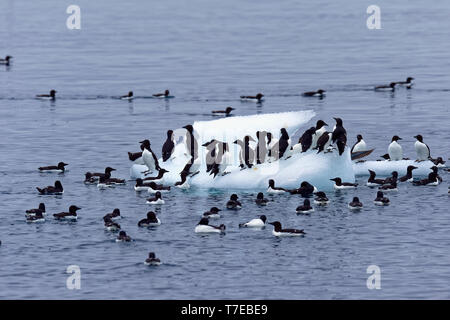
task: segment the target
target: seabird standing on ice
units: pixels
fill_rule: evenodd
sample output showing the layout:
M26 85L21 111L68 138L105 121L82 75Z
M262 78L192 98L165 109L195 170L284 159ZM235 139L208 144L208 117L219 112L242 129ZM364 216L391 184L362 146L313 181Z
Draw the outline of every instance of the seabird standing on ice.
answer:
M146 174L152 172L155 170L159 170L161 169L157 158L153 151L152 152L150 141L147 139L140 142L144 149L143 150L142 157L145 165L147 166L148 170L142 173Z
M316 129L314 135L313 133L313 138L312 142L311 149L315 149L317 146L317 142L320 137L327 131L326 127L329 125L322 120L318 120L315 128Z
M430 154L430 149L428 145L423 142L423 138L422 135L417 135L413 137L417 139L417 140L415 143L415 148L417 156L417 158L416 162L426 161L426 160L430 159L431 155Z
M162 156L163 162L166 162L171 156L173 152L175 147L174 140L173 132L172 130L168 130L167 133L167 138L162 148Z
M332 138L332 142L337 144L339 155L342 155L345 149L346 144L347 140L347 134L345 129L343 126L343 122L341 118L334 118L336 122L336 125L334 131L333 129Z
M402 140L402 138L401 138L396 135L392 137L391 143L388 148L389 159L392 161L397 161L402 160L403 154L402 148L400 144L396 141Z

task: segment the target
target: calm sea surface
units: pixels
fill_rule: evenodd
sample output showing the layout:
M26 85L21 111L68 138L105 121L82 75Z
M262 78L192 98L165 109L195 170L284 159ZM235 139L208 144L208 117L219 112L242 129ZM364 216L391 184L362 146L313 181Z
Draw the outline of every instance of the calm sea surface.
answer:
M357 1L218 1L204 0L182 1L75 1L81 8L81 30L66 29L67 2L52 0L42 1L4 0L0 1L0 56L14 55L11 67L0 66L0 285L0 299L308 299L411 299L450 298L450 226L448 186L449 174L441 171L444 183L437 187L416 188L403 183L398 193L390 194L392 205L380 209L372 204L375 191L363 186L354 191L329 194L333 204L308 216L296 216L295 209L303 199L293 196L267 196L274 201L261 210L253 202L258 190L238 191L244 206L238 213L225 211L220 221L228 227L225 235L198 236L192 231L202 212L214 205L222 207L233 190L174 190L166 196L166 205L157 210L163 225L152 229L137 228L137 222L150 209L143 195L134 192L132 183L104 191L82 184L85 171L101 171L107 165L117 169L115 176L129 178L127 151L139 151L138 141L149 138L159 156L166 131L200 120L211 120L210 111L232 105L237 115L313 109L317 114L310 124L321 118L331 124L333 115L343 118L351 144L360 132L369 146L376 148L371 160L386 152L391 136L400 135L405 155L414 158L414 135L422 133L434 156L450 157L450 58L450 3L446 1L380 1L382 30L368 30L366 24L368 3ZM262 213L288 227L304 228L308 234L303 238L275 239L269 227L262 231L240 230L237 225ZM124 217L119 223L135 241L129 244L115 244L115 235L104 230L102 216L118 206ZM413 90L398 90L395 94L372 92L373 85L403 80L410 75L417 79ZM41 201L46 203L50 216L44 224L26 224L23 210L36 207ZM71 203L83 208L76 223L54 222L50 214L67 210ZM61 197L38 196L34 187L50 185L59 178L67 190ZM81 290L66 289L66 267L77 264L81 269ZM381 267L381 290L368 290L366 285L368 265ZM70 169L63 175L38 173L37 167L67 161ZM239 102L239 95L263 92L267 100L261 105ZM325 88L329 93L324 100L302 98L300 92ZM350 213L346 205L356 194L366 206L360 213ZM150 269L143 264L149 251L155 251L164 264ZM55 89L59 98L54 102L35 100L33 95ZM169 100L148 99L152 94L169 88L176 98ZM131 102L113 99L132 90L138 98ZM361 176L358 180L362 185L367 178Z

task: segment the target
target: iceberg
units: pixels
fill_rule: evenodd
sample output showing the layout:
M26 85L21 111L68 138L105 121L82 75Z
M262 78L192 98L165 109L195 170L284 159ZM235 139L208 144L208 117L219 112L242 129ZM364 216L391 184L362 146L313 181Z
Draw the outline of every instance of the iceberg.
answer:
M349 148L340 157L337 152L317 154L314 150L303 153L295 153L288 159L265 163L254 166L250 169L241 170L239 166L239 155L240 147L232 142L237 139L241 139L246 135L256 136L256 131L266 131L271 132L274 138L278 139L281 128L285 128L290 136L294 135L297 131L312 119L315 115L313 110L245 116L223 118L218 120L194 122L193 127L199 147L199 156L195 163L199 165L200 173L188 179L189 185L201 188L240 189L260 189L267 188L269 179L274 179L277 186L288 188L298 188L302 181L307 181L320 189L331 189L333 184L329 179L340 176L344 181L354 182L355 178ZM206 165L205 160L206 148L200 146L212 138L229 143L228 174L214 178L206 172ZM156 182L171 185L180 180L180 174L189 159L184 143L177 143L171 159L165 162L159 159L160 166L168 171L161 180ZM144 178L143 172L147 170L146 165L134 164L130 170L131 179ZM176 142L185 136L186 130L177 128L174 132Z

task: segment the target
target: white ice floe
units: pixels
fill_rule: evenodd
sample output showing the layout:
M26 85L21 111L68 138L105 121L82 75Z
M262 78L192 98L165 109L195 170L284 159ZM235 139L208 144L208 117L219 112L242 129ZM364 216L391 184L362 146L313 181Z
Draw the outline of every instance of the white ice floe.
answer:
M341 177L343 181L354 182L353 164L351 160L349 148L340 157L337 152L317 154L315 150L304 153L295 153L290 159L256 165L250 169L241 170L239 166L239 155L240 147L232 142L238 139L242 139L246 135L251 135L256 141L256 131L267 131L272 133L274 138L278 139L280 135L280 129L285 127L290 136L294 135L301 128L306 129L306 124L316 115L312 110L302 111L225 118L217 120L197 122L193 124L199 147L200 173L189 179L189 183L192 187L211 188L256 189L267 189L269 179L275 179L276 186L288 188L299 188L301 181L307 181L319 189L331 189L333 184L330 178ZM205 154L207 148L200 146L213 138L225 142L229 143L229 165L226 170L228 174L214 178L206 172ZM180 180L179 174L189 160L184 143L180 143L175 146L175 150L171 160L164 162L160 161L160 166L169 171L159 182L165 185L171 185ZM135 164L130 169L131 178L143 178L142 172L147 170L146 166ZM179 135L184 135L186 131L178 129L174 131Z
M427 176L431 171L430 167L434 166L434 163L428 160L428 161L417 162L414 160L401 160L395 161L384 160L380 161L367 161L359 163L354 163L353 166L355 176L369 176L369 169L375 172L377 176L390 176L393 171L397 171L400 176L406 175L407 167L410 165L412 165L419 168L413 171L413 177L418 176Z

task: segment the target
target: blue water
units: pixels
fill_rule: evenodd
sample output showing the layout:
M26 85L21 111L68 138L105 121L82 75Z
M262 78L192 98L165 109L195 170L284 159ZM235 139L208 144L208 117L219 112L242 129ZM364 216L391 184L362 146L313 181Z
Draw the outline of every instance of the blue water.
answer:
M239 191L244 207L240 212L226 212L220 221L228 227L225 235L199 236L192 232L202 212L213 205L222 206L234 190L174 190L166 196L167 204L157 211L163 225L149 230L136 227L149 209L144 196L135 193L132 183L105 191L82 184L84 171L100 171L108 165L118 169L115 176L128 178L130 164L126 151L139 151L138 141L149 137L158 155L167 131L200 120L211 120L210 111L232 105L237 115L313 109L319 117L331 124L333 115L343 118L351 144L359 132L374 150L371 160L384 153L394 133L402 137L405 156L414 157L413 136L422 133L434 156L449 157L450 89L449 1L435 0L432 6L422 1L376 1L381 8L382 30L366 29L367 3L359 1L218 1L204 0L182 1L75 1L81 8L81 30L66 29L66 3L54 0L41 1L7 0L0 1L0 56L15 56L11 67L0 67L0 298L15 299L138 299L375 299L450 298L450 234L448 173L440 172L445 181L440 186L419 188L403 183L398 193L390 194L392 205L381 208L372 205L375 191L365 187L350 192L329 193L333 205L308 216L296 216L295 209L302 199L294 196L268 196L274 201L262 210L253 203L257 190ZM237 225L262 213L288 227L305 228L305 238L276 239L269 228L261 231L239 230ZM130 244L116 244L114 235L103 230L102 216L118 206L122 212L121 226L135 241ZM372 92L372 86L406 79L407 75L417 78L413 90L398 90L395 94ZM44 201L51 217L43 224L26 224L23 211ZM58 223L50 214L66 210L73 203L83 208L77 223ZM57 177L67 189L61 197L39 197L34 187L52 184ZM66 289L66 267L75 264L81 267L81 290ZM369 290L366 285L368 265L381 267L381 290ZM63 175L40 174L36 167L66 161L70 170ZM267 100L261 105L239 102L239 95L263 92ZM324 100L302 98L300 92L323 88L329 92ZM346 205L356 194L366 206L361 213L350 213ZM150 250L163 260L161 267L149 268L142 264ZM33 95L55 89L59 98L54 102L34 100ZM176 99L162 100L145 98L169 88ZM140 98L129 102L112 99L131 90Z

